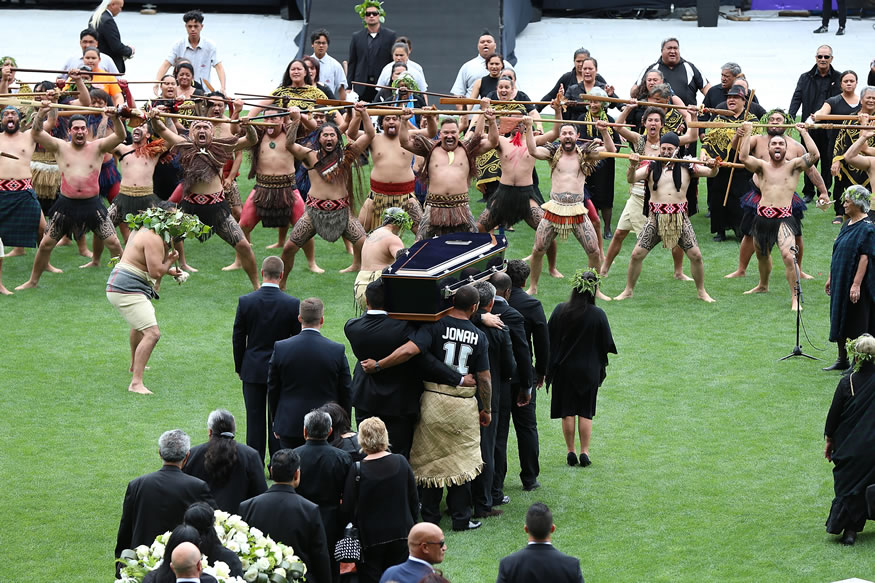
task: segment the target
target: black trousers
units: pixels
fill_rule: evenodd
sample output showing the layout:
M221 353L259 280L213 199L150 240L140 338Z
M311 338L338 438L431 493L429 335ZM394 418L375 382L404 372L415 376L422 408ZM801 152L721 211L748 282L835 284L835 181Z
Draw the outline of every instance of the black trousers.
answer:
M507 447L511 418L513 422L514 428L517 438L518 454L520 468L520 478L524 488L530 487L536 482L539 475L539 440L537 428L536 405L536 397L537 391L533 391L531 401L525 406L519 408L516 404L521 386L512 386L509 399L502 398L502 405L499 410L494 461L495 467L492 490L493 503L504 496L503 489L507 471Z
M366 419L372 417L379 416L386 426L389 438L391 452L402 455L409 460L409 456L414 432L418 416L413 414L401 416L385 416L365 411L356 407L355 412L356 422L359 424Z
M826 130L810 130L810 135L818 149L820 156L819 164L820 168L820 174L823 179L827 192L831 187L833 179L830 171L833 155L833 144L829 137L829 132ZM806 197L812 197L816 196L816 188L807 175L804 175L803 195Z
M359 583L378 583L384 571L392 566L405 562L410 554L406 539L394 541L369 546L362 548L362 560L356 566Z
M264 460L266 448L270 456L280 448L279 440L274 436L272 428L272 420L269 415L267 405L267 384L243 382L243 392L246 411L246 444L259 452L262 460Z
M447 505L452 521L453 528L466 528L472 513L472 497L471 482L458 486L447 486ZM440 504L443 497L443 488L438 487L430 488L420 487L421 515L423 520L439 525L441 516L440 511Z
M482 471L472 483L472 493L475 513L487 512L491 510L493 503L492 492L495 469L494 459L496 447L497 419L493 418L491 423L485 427L480 426L480 446L481 454L484 464ZM499 383L503 386L508 383Z
M837 4L839 25L841 27L845 27L847 15L847 5L846 0L836 0ZM822 24L827 27L832 16L832 0L823 0Z
M303 436L280 436L279 441L280 445L282 449L294 449L301 446L305 444L306 441Z

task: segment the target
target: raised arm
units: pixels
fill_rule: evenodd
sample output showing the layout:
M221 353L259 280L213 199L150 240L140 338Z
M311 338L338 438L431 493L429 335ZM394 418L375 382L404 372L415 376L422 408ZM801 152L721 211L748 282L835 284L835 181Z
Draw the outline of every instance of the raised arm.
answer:
M498 134L498 128L496 122L494 110L490 107L485 110L477 124L482 128L484 122L483 117L488 125L488 135L485 141L481 140L479 145L475 150L476 155L481 155L496 147L499 143ZM475 135L477 133L475 129Z
M402 120L399 131L399 143L401 147L416 155L425 156L430 152L424 147L411 137L411 133L408 128L409 125L406 120L408 120L412 114L410 108L403 108L401 114Z
M641 162L639 154L633 152L633 153L629 155L627 173L627 183L632 184L645 180L649 174L650 170L650 166L649 164L639 167L640 162Z
M545 144L554 142L558 137L560 132L561 124L554 123L549 131L540 135L535 137L535 143L537 146L541 146ZM563 119L562 103L564 100L564 88L560 85L556 96L551 105L554 111L554 117L557 121Z
M803 139L803 143L808 151L804 155L797 159L798 163L803 170L807 169L815 165L820 158L819 150L810 135L806 124L798 123L796 126L798 132Z
M308 154L313 151L301 145L296 142L297 133L301 118L300 110L296 107L289 108L291 124L286 130L286 148L296 159L304 161L308 159Z
M641 136L629 128L619 127L616 129L621 136L632 144L637 144ZM616 124L625 124L628 117L633 110L637 108L637 102L633 102L625 106L616 120Z
M871 161L870 157L861 155L863 149L866 145L868 140L875 134L875 130L860 130L859 137L844 154L844 158L847 163L856 168L863 170L869 170L871 167ZM861 120L861 125L868 125L868 115L865 122Z
M546 160L551 159L552 155L549 149L545 147L537 145L533 132L533 121L531 117L527 116L524 118L524 122L526 129L525 136L527 148L530 155L537 160ZM554 128L559 126L559 124L554 124Z
M44 99L41 103L41 107L38 111L33 123L31 130L31 135L33 140L44 148L48 152L57 152L61 141L53 137L44 131L43 123L47 116L49 116L51 110L49 101Z
M0 93L9 93L9 86L14 80L15 76L12 70L12 65L4 65L0 70Z
M113 120L113 134L97 140L99 150L104 153L110 153L126 139L126 131L125 124L119 116L116 108L112 107L105 107L105 114L107 118Z
M249 116L245 116L240 119L240 126L245 129L245 134L239 138L233 149L236 152L242 151L248 149L257 144L258 140L258 136L254 127L249 122Z
M603 150L608 152L615 153L617 150L615 143L614 143L612 134L608 125L604 120L599 120L596 124L596 128L598 129L602 139L603 145Z
M738 158L739 162L743 163L746 169L752 172L760 172L763 166L762 161L750 155L750 146L752 127L752 122L745 122L737 129L734 141L740 138L741 140L738 150Z
M358 152L364 152L373 139L377 135L371 119L366 110L366 102L359 101L354 107L355 112L361 117L362 121L363 134L356 139L351 146Z
M150 110L149 116L153 128L158 135L167 142L170 147L186 142L186 139L180 136L166 126L160 116L162 112L163 106Z
M720 169L715 159L708 158L693 165L693 172L695 176L710 178L716 177Z

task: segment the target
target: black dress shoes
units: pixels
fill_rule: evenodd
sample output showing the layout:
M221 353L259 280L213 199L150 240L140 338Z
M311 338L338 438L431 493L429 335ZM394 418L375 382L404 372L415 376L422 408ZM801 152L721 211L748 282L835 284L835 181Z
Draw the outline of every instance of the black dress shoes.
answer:
M481 527L482 523L478 521L469 521L467 525L459 526L453 526L453 531L464 531L473 530L477 529Z
M579 458L579 462L581 467L586 467L590 465L591 465L591 461L587 454L583 453L581 453Z
M578 460L577 456L575 452L568 452L567 455L567 464L570 466L575 466L578 464Z
M846 529L844 532L844 534L840 540L840 543L847 546L850 546L855 544L857 533Z
M533 491L541 487L541 486L540 482L536 481L532 483L527 485L523 485L523 490L529 492Z
M828 32L828 26L824 25L823 25L813 31L813 33L818 34L824 33Z
M723 242L727 240L725 233L717 233L712 239L716 242Z
M836 362L829 366L822 368L823 371L832 371L839 370L843 371L849 367L850 363L846 360L837 360Z
M844 26L840 26L837 31L836 34L836 36L843 36L845 33L845 28Z

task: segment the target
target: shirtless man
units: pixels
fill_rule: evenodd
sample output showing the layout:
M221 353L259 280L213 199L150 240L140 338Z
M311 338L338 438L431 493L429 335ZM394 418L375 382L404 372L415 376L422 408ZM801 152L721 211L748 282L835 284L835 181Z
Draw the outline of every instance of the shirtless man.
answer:
M413 233L417 232L423 213L415 194L415 177L413 171L413 154L402 147L399 139L401 126L409 123L410 116L387 115L382 117L383 133L375 135L371 143L371 154L373 165L370 176L370 194L360 210L359 219L364 229L369 232L381 222L383 212L388 208L398 207L406 211L413 221ZM437 134L437 124L434 116L424 116L427 125L424 129L407 131L407 137L421 135L430 138Z
M791 309L797 311L801 308L796 297L795 236L799 234L798 221L792 214L791 207L793 195L800 174L817 163L820 154L804 123L796 125L808 151L803 156L786 159L787 139L783 136L771 136L768 143L769 161L762 161L750 155L750 137L752 130L752 122L746 122L738 129L743 138L739 150L739 160L750 171L758 176L762 195L752 227L752 234L757 255L760 278L759 284L744 294L768 292L768 283L772 265L770 254L773 245L777 243L785 265L785 273L792 295Z
M565 240L572 231L588 256L588 265L596 269L600 268L601 258L598 245L598 234L589 218L584 201L584 188L586 176L591 173L598 160L597 152L604 150L614 152L616 149L606 123L602 121L597 122L605 148L593 141L581 148L577 147L578 132L576 126L557 124L546 134L535 139L532 129L532 120L528 116L524 118L528 153L532 159L549 160L551 168L551 187L550 200L542 206L546 212L538 224L531 259L531 284L527 293L537 295L543 257L549 247L554 246L557 234ZM557 132L559 136L559 146L552 144ZM609 300L602 292L598 291L598 298ZM537 145L540 138L547 145Z
M234 157L225 164L222 171L222 180L226 198L231 209L232 216L239 224L243 205L236 180L243 158L243 151L234 152ZM227 107L224 94L215 91L208 94L205 99L205 112L207 117L223 118ZM214 123L215 129L215 137L219 139L230 138L236 136L235 129L238 124L222 123ZM242 100L234 100L230 107L231 112L230 119L238 119L243 106Z
M226 199L221 173L223 166L234 154L255 144L257 139L255 129L247 123L248 118L242 118L241 125L246 128L244 137L214 138L214 125L206 121L194 121L189 130L189 139L170 131L160 118L160 107L151 110L149 114L155 130L169 144L171 149L178 149L184 173L184 195L180 205L180 210L194 215L213 229L223 240L234 248L254 289L258 289L259 285L254 254L239 225L233 218Z
M294 157L291 151L291 146L295 141L295 133L286 130L287 117L268 118L258 142L251 150L252 162L250 166L249 179L255 178L256 182L244 205L240 220L240 224L247 241L251 241L250 234L259 221L267 228L279 228L281 232L286 232L290 224L295 224L305 212L304 202L296 186L294 168ZM303 247L310 271L319 274L325 272L315 262L315 243L311 238ZM237 257L232 264L222 269L227 271L241 268L240 261Z
M649 203L649 216L630 258L625 289L615 300L623 300L632 297L635 284L640 276L643 260L661 239L665 248L673 249L678 246L685 251L690 261L692 275L696 285L698 298L708 303L715 302L706 291L704 284L704 265L700 249L687 213L686 193L693 175L700 177L713 177L720 171L714 160L709 160L702 165L694 163L686 164L671 162L666 163L650 161L641 165L640 154L632 153L629 158L627 181L631 184L647 179L651 195ZM659 157L675 158L680 146L678 135L672 132L661 136Z
M786 135L786 128L768 126L765 135L755 135L751 137L750 154L762 160L768 159L768 142L773 135L783 135L787 140L788 149L785 157L792 158L802 156L805 152L804 147L797 141ZM742 202L744 215L740 226L743 236L739 251L739 262L737 270L724 276L726 278L745 277L747 268L754 253L754 244L750 232L750 222L755 214L755 210L750 210L743 204L748 197L743 197ZM824 181L816 167L812 167L806 170L806 175L815 186L819 194L818 207L829 202L829 196ZM812 279L814 277L802 271L803 245L803 239L801 232L796 238L795 243L798 249L798 261L802 279ZM780 108L769 113L767 120L769 124L782 125L786 123L786 115ZM801 207L797 212L797 202L794 197L793 212L801 220ZM753 180L755 193L759 194L758 176L754 175Z
M845 161L849 164L854 167L868 172L870 189L875 183L875 156L862 154L867 148L867 143L875 134L875 130L868 129L861 130L858 138L845 153ZM870 120L875 119L866 114L859 114L859 125L864 126L870 125Z
M354 246L353 264L340 273L359 271L361 264L361 250L366 234L358 220L349 214L350 194L346 188L355 160L364 152L376 132L366 111L364 102L358 102L354 108L351 124L356 125L362 120L365 132L353 142L344 147L341 142L341 134L336 126L328 121L319 128L315 150L296 143L286 143L295 158L302 161L308 172L311 183L305 214L297 222L284 246L282 254L285 270L280 283L281 289L285 289L287 279L293 267L295 254L308 241L318 234L327 241L334 242L341 236ZM297 107L290 108L292 125L287 131L290 136L296 136L302 113Z
M625 238L632 230L639 238L647 220L643 213L645 186L644 181L630 185L630 194L620 218L600 270L601 276L607 276L613 261L621 250ZM642 135L623 127L617 127L618 133L627 140L634 151L641 155L654 155L660 148L660 139L665 121L665 113L661 108L649 107L641 118L646 132ZM675 278L679 280L691 280L682 272L683 250L676 246L672 251ZM698 140L695 128L688 127L687 132L679 138L680 145L693 144ZM636 107L636 102L625 107L616 122L622 124Z
M36 143L31 130L20 131L21 112L13 106L7 106L0 113L0 122L2 129L0 136L0 150L16 158L0 157L0 239L3 245L11 247L36 247L45 227L45 220L35 193L33 189L30 162ZM53 113L45 123L44 129L53 127L57 117ZM0 294L11 295L12 293L0 283ZM0 273L2 273L3 253L0 249ZM51 270L58 271L54 267L49 266Z
M397 255L404 247L400 236L404 229L411 228L415 224L407 212L398 207L392 207L384 211L383 215L382 226L368 235L362 248L362 268L356 278L354 285L354 294L356 302L362 310L367 310L367 305L365 299L365 292L368 284L380 278L383 269L393 263Z
M122 250L113 225L100 199L98 179L104 155L113 151L126 137L124 122L119 119L115 108L107 108L105 113L113 119L114 134L89 142L87 138L88 130L86 120L81 114L70 117L70 143L53 137L43 130L44 121L50 112L49 101L43 100L31 130L32 138L47 151L55 154L62 177L60 193L34 261L31 278L15 289L19 290L36 287L55 247L60 239L66 235L75 240L87 230L94 232L109 248L113 256L121 256Z
M131 366L132 378L128 390L140 394L153 394L143 383L143 374L149 358L160 336L152 300L158 296L156 291L165 273L175 277L181 273L177 268L171 267L178 258L177 251L171 250L160 234L148 228L142 227L133 232L120 260L111 273L106 286L106 297L130 325Z
M476 172L476 157L496 147L498 143L498 129L495 123L495 116L488 99L481 99L481 108L484 112L478 119L474 132L463 142L459 142L459 126L456 118L446 117L440 122L439 141L437 145L423 135L410 137L405 123L401 127L401 147L426 159L419 176L428 188L423 216L417 234L417 240L458 232L477 232L477 227L470 210L468 192L471 180ZM482 135L484 117L489 124L488 138L484 141ZM403 115L410 114L409 110L405 110Z

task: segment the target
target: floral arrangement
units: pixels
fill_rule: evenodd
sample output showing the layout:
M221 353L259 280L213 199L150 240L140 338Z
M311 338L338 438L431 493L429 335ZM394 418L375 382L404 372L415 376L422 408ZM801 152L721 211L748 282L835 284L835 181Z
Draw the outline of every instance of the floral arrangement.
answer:
M873 341L872 336L868 334L864 334L857 338L849 338L846 342L846 348L848 356L853 363L853 368L855 372L859 371L864 362L872 362L875 357L871 352ZM865 351L860 350L864 348L863 344L866 344Z
M383 223L386 224L387 219L389 219L389 223L399 225L402 232L405 230L412 230L413 225L413 221L409 214L403 210L397 207L392 207L384 210L382 217Z
M213 566L208 566L206 557L202 559L203 571L215 577L219 583L290 583L302 581L307 568L291 547L274 541L256 528L251 527L238 516L217 509L215 513L215 528L219 539L223 546L236 553L240 559L244 573L242 577L231 577L228 565L218 560ZM142 583L147 573L159 567L165 554L165 546L171 533L167 532L158 536L151 546L141 545L134 549L125 550L118 561L122 566L117 583Z
M125 220L131 230L142 228L151 230L160 236L168 245L175 241L182 240L189 236L193 236L203 243L212 235L212 229L200 221L198 217L183 212L179 210L168 210L158 207L152 207L135 215L128 213Z

